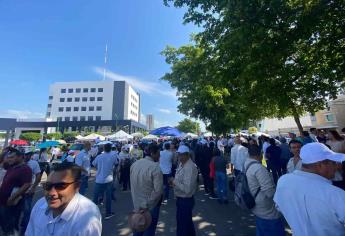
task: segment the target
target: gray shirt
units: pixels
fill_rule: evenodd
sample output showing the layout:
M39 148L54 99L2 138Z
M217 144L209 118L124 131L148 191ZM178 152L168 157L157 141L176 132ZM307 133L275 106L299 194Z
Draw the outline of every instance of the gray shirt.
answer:
M163 191L163 176L158 162L154 162L151 157L148 156L133 163L130 170L131 188L131 193L134 207L135 211L141 208L144 209L146 208L151 209L155 207L161 198Z
M174 190L175 194L177 197L188 198L192 197L195 193L197 189L197 181L198 171L196 166L190 158L183 166L181 162L176 172L175 178L174 181L175 186Z
M275 205L273 201L273 197L275 192L275 186L273 181L270 175L265 167L262 164L258 163L256 164L252 164L249 168L246 173L249 188L253 197L260 187L260 190L255 199L256 206L252 210L253 214L261 218L266 219L277 219L281 217L280 213L276 210ZM252 162L257 161L251 158L248 158L245 163L245 169Z

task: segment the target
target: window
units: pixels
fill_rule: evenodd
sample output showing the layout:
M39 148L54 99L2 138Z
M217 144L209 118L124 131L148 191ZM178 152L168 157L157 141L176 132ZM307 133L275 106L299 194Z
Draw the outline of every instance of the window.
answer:
M87 100L87 97L83 97L82 100L84 102L88 101Z
M94 106L89 106L89 111L94 111Z
M59 107L58 110L59 112L63 112L64 110L64 108L63 107Z
M100 121L101 120L101 116L96 116L96 121Z
M79 102L80 100L80 98L79 97L75 97L75 102Z
M326 116L325 114L325 118L327 122L333 122L334 120L333 114L327 114Z
M96 109L98 111L102 111L102 106L97 106Z
M49 118L51 114L51 112L47 112L46 115L47 118Z
M80 93L81 92L81 88L77 88L76 91L76 93Z
M65 117L65 121L70 121L70 117Z
M52 104L48 104L48 108L51 108L52 106Z
M95 101L95 97L90 97L90 101Z
M81 111L86 111L86 107L81 107Z
M103 92L103 88L98 88L98 92Z
M83 88L83 92L86 93L88 92L88 88Z
M71 89L68 89L68 93L73 93L73 89L69 88Z
M71 107L66 107L66 112L70 112L71 111Z
M65 98L60 98L60 102L64 102L65 100Z
M61 93L66 93L66 89L61 89Z
M78 121L78 117L77 116L73 116L72 120L74 121Z
M72 102L72 98L67 98L67 102Z
M93 93L96 92L96 88L91 88L90 91L91 92Z
M62 117L57 117L57 121L60 122L62 121Z
M93 121L93 116L88 116L88 121Z
M97 97L97 101L103 101L103 97Z
M75 112L79 111L79 107L74 107L74 111L77 111Z
M80 116L80 121L85 121L85 116Z
M52 100L53 98L53 96L49 96L49 100Z

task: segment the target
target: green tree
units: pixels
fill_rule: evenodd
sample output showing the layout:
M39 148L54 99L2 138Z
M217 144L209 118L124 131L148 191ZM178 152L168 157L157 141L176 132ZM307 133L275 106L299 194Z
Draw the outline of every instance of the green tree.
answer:
M29 132L27 133L22 133L19 138L30 142L35 141L36 141L40 140L42 135L39 133Z
M62 138L62 134L59 132L55 133L50 133L46 135L47 139L52 140L52 139L57 140L58 140Z
M181 131L186 133L190 132L191 133L199 134L201 132L200 125L198 122L195 122L190 119L186 118L185 119L179 122L176 128L177 128Z
M242 107L231 111L235 118L230 121L245 119L241 123L267 116L285 117L289 115L293 116L301 132L303 128L299 118L305 112L314 112L325 107L327 100L335 98L344 87L345 67L344 61L345 57L345 2L327 0L323 1L315 0L306 1L298 0L247 0L240 1L234 0L223 1L205 0L164 0L165 4L173 3L175 7L186 7L187 11L184 17L185 23L193 23L203 27L203 31L196 36L194 45L189 47L203 53L203 63L206 67L193 75L197 78L190 78L190 71L186 65L181 69L181 64L201 65L188 57L181 51L185 46L174 50L167 48L164 53L168 63L172 65L172 72L163 78L173 85L176 78L184 78L187 83L191 80L197 80L201 82L200 77L208 78L208 85L216 87L222 86L227 89L234 105ZM189 97L188 93L182 90L182 94ZM226 111L232 109L224 105ZM174 60L170 61L171 54ZM187 102L180 99L181 103ZM179 90L179 86L174 86ZM187 98L183 100L193 100Z

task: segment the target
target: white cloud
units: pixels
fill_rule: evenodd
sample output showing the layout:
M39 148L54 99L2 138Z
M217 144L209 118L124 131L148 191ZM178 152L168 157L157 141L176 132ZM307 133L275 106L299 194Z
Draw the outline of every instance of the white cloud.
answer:
M0 111L0 117L7 118L18 118L22 119L37 118L44 118L45 116L45 114L44 113L28 111L29 110L18 110L8 109L10 110Z
M161 108L157 110L161 112L161 113L170 114L172 113L171 110L167 109L166 109Z
M169 88L169 89L166 88L160 84L159 83L151 82L144 81L138 78L131 76L127 76L118 74L114 72L107 70L106 73L106 78L111 79L117 81L125 81L132 85L134 88L142 92L149 94L157 94L171 97L176 98L176 91ZM98 74L103 76L104 70L103 68L99 67L94 67L94 72Z

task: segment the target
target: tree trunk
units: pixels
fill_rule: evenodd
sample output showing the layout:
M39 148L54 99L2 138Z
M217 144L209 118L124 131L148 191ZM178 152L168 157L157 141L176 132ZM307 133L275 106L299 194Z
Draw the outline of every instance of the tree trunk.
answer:
M302 135L303 129L303 127L300 121L300 117L296 110L294 108L293 115L294 119L296 123L300 133L300 135Z

